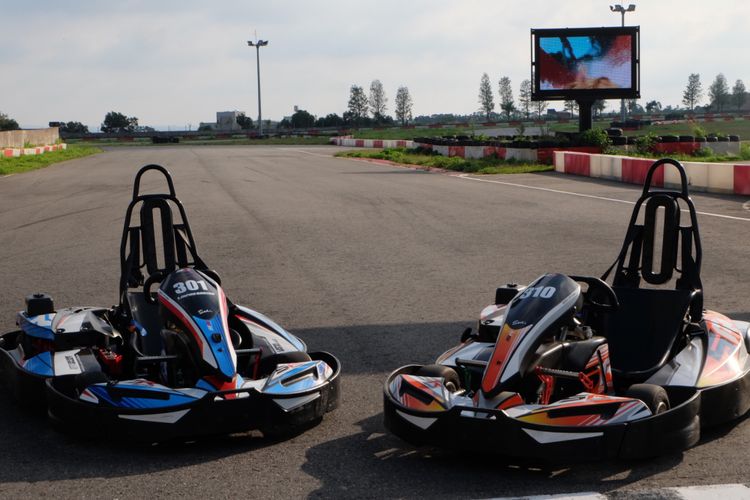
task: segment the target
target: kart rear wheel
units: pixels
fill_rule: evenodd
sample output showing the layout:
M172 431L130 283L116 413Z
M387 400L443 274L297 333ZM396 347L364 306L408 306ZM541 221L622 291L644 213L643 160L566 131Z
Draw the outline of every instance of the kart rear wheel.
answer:
M292 351L283 353L275 354L262 358L259 365L259 374L263 377L270 375L279 364L304 362L312 360L307 353L300 351Z
M452 368L444 365L436 364L432 364L430 365L426 365L419 368L415 374L419 376L443 378L445 387L451 392L457 392L461 387L460 378L457 372Z
M626 396L632 398L641 400L647 405L654 415L666 412L670 409L670 404L668 396L665 390L659 386L651 384L633 384L626 392Z

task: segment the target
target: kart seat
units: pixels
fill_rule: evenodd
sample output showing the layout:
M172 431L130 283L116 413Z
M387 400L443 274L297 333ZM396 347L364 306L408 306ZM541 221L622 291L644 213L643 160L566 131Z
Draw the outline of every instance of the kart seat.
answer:
M689 290L647 289L624 287L613 287L621 306L616 312L609 314L605 321L605 332L609 345L610 358L613 371L634 382L644 381L667 362L675 342L683 331L686 324L685 319L690 307L693 295Z
M667 362L676 342L685 331L686 325L700 323L703 313L703 299L700 272L702 256L701 243L695 207L689 196L687 175L682 165L672 158L655 161L647 172L641 197L636 201L622 248L616 260L601 278L605 281L614 269L612 288L618 297L620 308L605 315L603 333L608 339L613 372L626 381L633 383L644 381ZM655 172L668 164L676 168L680 178L680 190L658 189L651 186ZM681 221L682 205L686 206L689 217L686 225Z

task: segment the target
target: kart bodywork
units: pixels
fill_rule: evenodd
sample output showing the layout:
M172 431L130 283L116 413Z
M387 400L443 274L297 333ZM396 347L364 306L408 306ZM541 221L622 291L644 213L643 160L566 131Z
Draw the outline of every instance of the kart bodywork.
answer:
M127 208L120 252L121 261L120 304L111 308L86 307L55 309L51 298L41 293L26 297L26 309L17 314L18 329L0 336L0 378L14 397L27 405L45 408L55 426L85 435L150 442L259 429L266 434L280 435L313 425L338 405L340 362L327 352L308 352L304 343L261 313L232 303L225 295L218 275L200 259L184 209L176 196L171 175L160 165L147 165L137 173L132 200ZM140 194L140 178L149 170L165 175L169 193Z
M494 303L481 312L477 332L465 331L458 346L440 356L435 365L410 365L397 369L386 380L384 390L384 415L386 427L405 440L415 443L495 453L509 457L548 460L588 460L609 457L633 458L648 457L684 449L698 442L701 428L733 420L750 410L750 324L704 309L700 272L702 251L695 208L689 196L685 171L679 162L667 159L655 162L649 170L642 195L636 203L621 252L612 267L601 278L545 274L525 287L512 284L497 289ZM651 189L651 179L656 169L671 165L678 170L682 183L676 191ZM686 225L679 221L683 212L689 214ZM612 286L605 281L614 269Z

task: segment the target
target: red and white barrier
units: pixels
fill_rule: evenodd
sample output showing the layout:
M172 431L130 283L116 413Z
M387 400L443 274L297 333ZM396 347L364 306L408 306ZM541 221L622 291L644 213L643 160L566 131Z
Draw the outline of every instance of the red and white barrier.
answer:
M352 147L375 148L413 148L416 146L414 142L409 140L390 140L368 139L356 139L349 137L331 137L331 143L339 146Z
M1 157L16 157L32 155L37 155L52 151L64 150L67 149L67 144L61 144L49 145L27 148L4 148L0 151L2 152Z
M560 151L555 151L554 156L555 170L562 173L607 179L634 184L643 184L648 170L655 160L621 156ZM725 193L743 195L750 195L750 164L709 163L701 162L682 162L687 174L691 190L718 193ZM654 174L653 183L655 187L678 187L680 180L676 170L668 166L659 168Z

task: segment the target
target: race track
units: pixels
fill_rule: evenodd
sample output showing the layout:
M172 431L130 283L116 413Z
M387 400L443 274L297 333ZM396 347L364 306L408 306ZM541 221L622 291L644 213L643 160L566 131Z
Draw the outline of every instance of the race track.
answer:
M474 325L479 310L493 300L495 287L510 281L525 283L546 271L599 276L617 256L638 188L550 173L469 178L330 157L335 147L184 147L117 148L100 155L0 179L0 264L3 285L0 297L0 324L3 331L14 329L14 316L28 293L41 290L53 295L56 305L111 305L117 301L118 256L124 210L131 196L133 175L145 163L159 163L170 169L191 222L201 256L221 274L228 297L267 314L305 340L312 350L329 350L343 361L343 405L314 429L287 441L272 444L254 433L183 445L144 447L76 440L52 431L43 417L19 410L0 394L0 497L111 498L184 497L188 498L371 497L473 498L577 492L636 492L664 487L750 482L745 450L750 449L750 423L746 420L708 432L697 448L651 461L594 463L576 466L520 467L486 456L470 456L413 447L385 433L382 424L382 382L390 370L410 362L427 363L456 342L463 328ZM750 211L742 207L748 198L695 194L703 240L706 306L750 321Z

